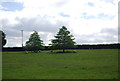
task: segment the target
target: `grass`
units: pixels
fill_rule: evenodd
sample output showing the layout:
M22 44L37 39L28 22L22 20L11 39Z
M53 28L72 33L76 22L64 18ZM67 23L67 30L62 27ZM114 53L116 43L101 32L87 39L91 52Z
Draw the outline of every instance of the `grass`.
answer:
M116 49L100 49L94 50L90 49L92 50L77 50L77 53L52 53L49 51L43 51L40 53L32 53L26 54L23 52L3 52L2 56L3 66L2 71L3 71L2 75L3 79L118 79L118 50Z

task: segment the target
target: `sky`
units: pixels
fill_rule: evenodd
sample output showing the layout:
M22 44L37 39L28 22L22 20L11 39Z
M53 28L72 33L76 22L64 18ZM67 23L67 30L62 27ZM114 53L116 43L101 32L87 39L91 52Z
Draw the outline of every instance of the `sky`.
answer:
M23 30L23 43L25 47L25 42L29 40L30 34L31 34L35 31L37 31L41 39L42 40L43 40L45 45L47 45L51 43L50 39L54 39L54 37L62 26L66 26L73 36L74 36L76 44L101 44L118 43L118 35L120 35L118 32L118 0L1 0L0 3L0 30L4 31L6 35L7 43L4 47L19 47L22 45L22 41L21 30Z

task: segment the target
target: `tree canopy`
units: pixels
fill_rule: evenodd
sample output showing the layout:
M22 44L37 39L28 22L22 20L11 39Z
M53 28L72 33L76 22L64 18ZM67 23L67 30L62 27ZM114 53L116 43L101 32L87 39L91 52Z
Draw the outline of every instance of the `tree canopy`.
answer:
M29 39L26 43L26 48L32 51L37 52L41 49L42 49L44 44L43 43L43 42L40 38L38 34L38 32L34 31L34 33L30 35L30 38Z
M60 29L56 36L55 35L55 39L51 40L52 44L51 44L53 48L62 49L63 51L64 53L65 51L65 49L72 48L76 47L75 46L74 44L75 44L74 40L73 35L70 34L70 30L69 32L65 26L61 26L63 27L61 28Z
M2 31L0 29L0 38L2 38L2 47L7 43L6 36L6 34Z

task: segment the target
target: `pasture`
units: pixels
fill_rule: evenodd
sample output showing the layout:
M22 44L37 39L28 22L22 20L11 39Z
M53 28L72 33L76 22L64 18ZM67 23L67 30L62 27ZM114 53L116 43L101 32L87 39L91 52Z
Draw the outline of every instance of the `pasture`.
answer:
M2 78L5 79L118 79L118 50L116 49L90 49L92 50L86 49L88 50L77 50L77 53L52 53L49 51L41 51L41 53L33 53L25 54L25 52L3 52L2 55Z

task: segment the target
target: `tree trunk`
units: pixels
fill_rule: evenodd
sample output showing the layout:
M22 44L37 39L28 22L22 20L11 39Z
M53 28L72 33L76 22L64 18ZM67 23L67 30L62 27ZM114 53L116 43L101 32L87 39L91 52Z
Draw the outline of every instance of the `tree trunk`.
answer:
M63 54L65 51L65 49L63 49Z

